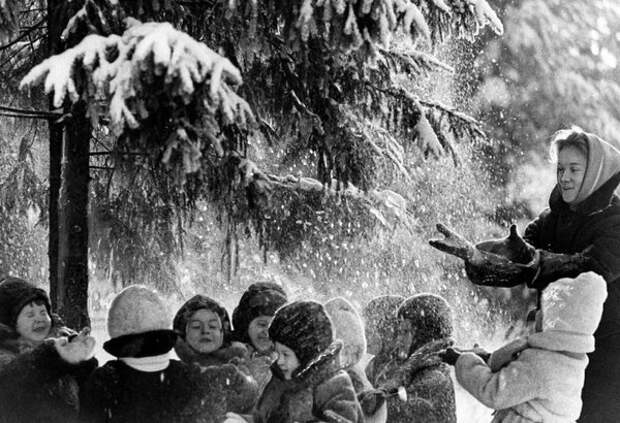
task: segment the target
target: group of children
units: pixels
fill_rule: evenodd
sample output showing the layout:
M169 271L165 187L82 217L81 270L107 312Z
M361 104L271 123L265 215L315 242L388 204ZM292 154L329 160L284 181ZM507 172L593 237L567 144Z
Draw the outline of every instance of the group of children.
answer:
M193 296L170 320L161 297L144 286L131 286L118 293L109 308L107 325L109 338L102 347L116 358L100 366L93 357L94 341L86 329L77 334L64 326L51 312L48 294L25 281L11 277L0 283L0 422L219 422L232 423L355 422L456 422L455 394L449 365L455 365L457 381L484 404L495 409L494 422L565 422L577 420L587 352L594 350L593 333L599 321L607 291L602 277L590 273L554 283L543 295L538 327L527 337L511 343L490 355L480 348L466 352L453 346L453 319L450 305L440 296L424 293L407 298L392 295L374 298L359 313L351 303L340 296L323 304L313 301L290 301L281 286L271 283L254 283L244 292L232 314L232 322L226 309L215 300L203 295ZM173 348L179 360L170 357Z

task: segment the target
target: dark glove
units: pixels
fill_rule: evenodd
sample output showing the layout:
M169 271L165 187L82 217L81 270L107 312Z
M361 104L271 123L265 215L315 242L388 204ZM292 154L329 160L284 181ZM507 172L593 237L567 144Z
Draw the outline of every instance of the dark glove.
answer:
M511 235L506 239L495 242L481 243L482 249L475 246L460 235L441 224L437 224L437 228L446 238L429 240L430 245L444 252L457 256L465 261L465 269L469 278L474 284L486 286L503 287L512 287L530 282L537 272L539 255L536 250L532 251L530 247L516 232L516 228L511 230ZM522 263L510 260L512 258L525 261L531 257L530 262Z
M358 400L361 406L362 410L366 416L375 414L378 409L383 405L386 399L387 395L385 390L381 389L372 389L374 390L363 391L358 394Z
M442 361L450 365L454 366L456 363L461 354L460 352L453 348L448 348L444 350L438 353L438 354Z
M587 253L592 248L589 247L580 253L572 254L559 254L550 252L543 250L539 250L540 260L536 273L528 284L528 287L542 290L548 286L548 284L564 277L568 277L573 278L586 271L591 270L591 260Z

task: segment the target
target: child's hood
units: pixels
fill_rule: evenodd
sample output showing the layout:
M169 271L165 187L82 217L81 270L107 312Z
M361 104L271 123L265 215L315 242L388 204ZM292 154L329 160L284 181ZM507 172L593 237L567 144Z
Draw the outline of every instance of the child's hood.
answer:
M605 281L601 276L593 272L585 272L574 278L563 278L549 285L542 293L542 331L528 336L528 342L531 346L550 350L586 353L594 350L594 333L600 321L603 309L603 305L607 296L607 289Z
M396 315L399 306L405 301L405 297L398 295L384 295L372 299L364 308L362 312L363 320L365 324L365 332L367 342L371 341L373 334L379 337L382 343L383 350L380 354L387 354L393 347L393 343L396 338L396 330L398 323Z
M335 338L340 339L343 343L343 347L340 353L342 361L342 366L346 368L353 366L361 360L366 351L366 341L363 324L359 315L351 303L342 297L336 297L325 303L325 308L332 321L333 326L335 330Z

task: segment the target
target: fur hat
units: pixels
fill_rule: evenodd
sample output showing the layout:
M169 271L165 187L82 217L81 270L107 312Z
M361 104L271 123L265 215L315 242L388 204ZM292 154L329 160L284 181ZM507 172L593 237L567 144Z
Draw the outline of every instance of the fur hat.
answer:
M234 335L236 340L249 344L248 328L251 322L256 318L260 316L273 316L278 308L284 305L287 301L287 297L282 287L274 283L266 282L260 282L250 285L242 295L238 305L234 310L232 316L232 321L234 329Z
M217 314L221 322L224 336L224 344L229 345L231 338L231 328L230 319L227 310L215 300L203 295L196 295L183 304L176 314L173 321L173 328L177 335L184 339L186 335L186 327L188 322L196 311L203 309L209 310Z
M0 285L0 323L15 329L17 319L23 307L34 301L41 301L46 308L49 315L51 316L51 306L49 297L44 290L35 286L30 283L18 278L10 277L6 277Z
M170 328L170 319L165 305L157 293L144 286L132 285L121 291L113 300L108 313L108 333L111 339L104 344L104 349L111 354L120 357L141 357L159 355L171 350L177 337Z
M281 343L295 352L302 368L318 355L326 350L334 341L332 323L323 306L319 303L312 301L295 301L284 306L277 310L269 328L269 336L275 342Z
M451 337L453 333L452 311L450 306L445 299L437 295L426 293L421 293L408 298L400 306L397 313L398 317L405 319L410 321L415 329L416 334L412 350L413 350L428 342Z
M342 297L336 297L326 302L324 307L330 318L335 332L335 338L342 340L343 346L340 355L343 360L342 365L345 367L349 367L360 361L363 357L366 351L366 341L363 324L359 315L351 303Z

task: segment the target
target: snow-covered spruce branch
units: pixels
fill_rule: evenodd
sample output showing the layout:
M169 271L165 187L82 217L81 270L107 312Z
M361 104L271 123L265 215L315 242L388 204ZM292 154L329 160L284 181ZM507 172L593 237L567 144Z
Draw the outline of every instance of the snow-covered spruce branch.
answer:
M435 69L440 69L454 74L454 68L445 63L440 61L431 55L420 51L413 51L409 52L390 50L381 48L377 50L387 63L398 72L403 72L408 74L423 75Z
M344 50L359 48L364 42L388 46L394 33L402 31L415 39L419 37L431 40L431 34L439 29L443 31L451 31L452 27L459 27L458 33L462 35L469 33L476 34L484 25L489 25L498 34L503 34L503 25L486 0L462 0L463 7L456 7L454 3L443 0L424 0L417 3L407 0L300 0L290 3L291 10L283 12L284 17L293 20L288 22L287 27L296 37L305 43L312 36L319 36L331 40L333 45ZM464 23L469 21L474 22L473 26Z
M167 165L178 156L174 152L180 152L184 174L199 170L202 151L211 144L219 154L223 154L219 137L223 126L234 124L243 129L253 124L254 116L248 104L234 90L242 81L240 71L228 60L186 34L173 28L169 23L141 23L130 19L128 28L121 37L113 34L106 37L90 34L76 46L46 60L32 69L21 82L21 87L31 87L43 82L45 93L54 93L54 106L59 107L67 99L73 102L83 99L94 104L94 100L104 99L107 103L111 129L117 135L133 131L152 131L153 128L140 125L150 119L150 125L162 125L162 133L156 133L155 145L162 147L162 162ZM170 120L169 125L165 122L153 121L153 117L161 114L163 109L170 111L163 117ZM86 81L79 80L80 75L86 75ZM139 148L151 148L142 143Z
M31 87L43 81L46 94L54 92L54 107L60 107L67 96L74 103L84 94L89 94L94 97L101 96L109 100L111 124L117 135L126 127L137 128L140 121L148 111L129 104L131 99L144 108L146 106L141 100L150 95L143 81L156 76L164 76L165 87L173 97L180 96L186 104L192 102L198 84L208 83L208 95L203 99L205 107L213 113L220 112L230 122L238 121L244 125L253 117L248 105L230 88L241 83L240 72L230 61L184 33L175 29L169 23L138 23L134 21L121 37L114 35L107 36L89 35L78 45L58 55L50 57L32 69L22 80L20 87ZM95 92L78 93L77 71L80 66L89 76L88 85L94 87Z
M452 145L444 145L451 140L444 137L440 139L444 141L443 145L426 116L427 111L420 103L418 98L406 90L394 87L390 88L385 88L379 87L373 84L367 83L366 86L370 91L378 92L397 101L391 104L390 108L399 108L399 115L407 115L411 117L407 122L414 125L413 128L397 128L403 133L407 133L408 129L412 129L414 138L417 142L418 146L425 156L431 155L437 158L445 155L447 149L452 153L455 160L456 151Z
M323 184L316 179L308 177L289 175L284 176L264 173L257 167L255 163L247 159L241 158L237 167L239 172L242 186L246 188L250 186L260 187L261 191L255 194L261 195L274 190L285 190L300 193L315 193L327 196L337 197L359 202L385 226L389 226L391 222L397 222L409 226L411 218L407 209L407 201L400 195L393 191L387 189L383 190L374 189L367 192L360 190L350 182L345 189L336 189L341 185L334 179L330 185Z
M341 124L351 135L361 139L363 143L370 145L377 155L386 158L395 165L397 169L407 180L411 179L410 173L405 166L405 154L404 149L400 142L388 131L366 118L359 118L353 110L347 107L343 107L342 110Z
M487 139L487 134L480 128L484 125L482 123L474 118L451 107L449 107L437 102L432 102L419 99L419 103L428 108L432 108L437 110L444 114L448 115L452 119L459 121L469 126L472 132L476 133L479 137L483 139Z
M482 123L463 113L439 103L422 100L403 89L394 87L390 88L383 88L367 83L368 88L382 93L400 101L414 110L422 111L422 116L426 119L421 119L415 127L419 137L423 133L428 134L426 142L423 135L419 139L423 146L430 147L432 153L437 156L442 154L444 150L436 151L433 146L439 145L452 152L453 158L457 161L456 152L454 144L456 140L466 134L475 141L488 141L487 135L482 129ZM429 129L433 130L434 138ZM428 117L432 118L430 124Z

